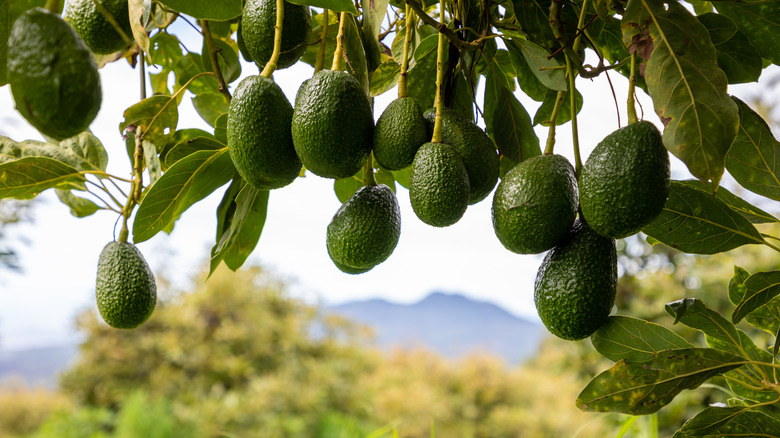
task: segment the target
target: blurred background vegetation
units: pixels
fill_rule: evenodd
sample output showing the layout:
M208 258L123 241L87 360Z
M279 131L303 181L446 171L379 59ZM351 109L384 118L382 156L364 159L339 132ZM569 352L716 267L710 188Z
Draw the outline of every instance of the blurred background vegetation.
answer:
M582 413L574 405L574 399L590 378L612 364L594 351L589 341L569 342L547 337L534 358L519 366L508 366L499 359L482 354L451 361L425 350L383 352L365 345L370 331L290 296L284 283L263 268L254 266L235 273L219 269L210 279L200 278L194 291L175 291L163 286L159 305L149 322L133 331L114 330L100 322L94 311L83 312L77 323L85 338L78 360L61 376L58 391L5 384L0 393L0 436L10 438L257 437L429 437L433 434L440 437L522 437L615 436L635 419L622 415ZM704 257L682 254L662 245L652 247L636 236L619 243L621 277L617 304L618 312L648 319L670 327L673 321L662 305L691 295L700 298L711 308L731 313L726 289L736 263L754 272L776 267L776 255L758 246L746 246L726 254ZM659 436L667 436L704 405L725 400L729 397L714 385L682 395L656 417L638 419L624 436ZM683 337L704 345L696 332L674 327ZM771 342L770 335L750 332L760 342Z

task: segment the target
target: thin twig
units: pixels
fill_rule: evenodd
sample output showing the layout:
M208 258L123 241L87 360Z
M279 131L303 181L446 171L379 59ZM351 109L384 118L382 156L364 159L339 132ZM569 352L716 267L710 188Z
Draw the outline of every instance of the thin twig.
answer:
M218 82L218 89L223 95L228 103L229 104L231 100L231 95L218 63L218 50L214 42L210 29L209 20L202 20L201 23L202 27L201 32L204 38L208 53L208 56L212 66L212 69Z

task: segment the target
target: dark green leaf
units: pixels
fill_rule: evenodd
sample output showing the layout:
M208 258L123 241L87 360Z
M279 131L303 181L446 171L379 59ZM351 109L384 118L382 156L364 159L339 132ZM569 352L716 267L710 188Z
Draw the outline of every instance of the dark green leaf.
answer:
M228 113L228 109L229 107L224 95L220 93L207 92L196 95L192 99L193 105L205 122L214 127L217 119L222 115Z
M719 13L733 20L744 34L761 57L768 59L774 63L780 65L780 41L777 37L780 26L780 10L775 2L753 2L713 1L715 6Z
M418 60L415 65L407 74L407 88L408 96L416 99L423 110L433 107L436 87L436 74L437 54L435 50L429 50ZM435 38L430 36L428 39Z
M543 85L552 90L564 91L568 89L568 85L566 79L564 66L554 58L548 58L550 52L543 47L530 41L519 39L510 40L516 44L508 44L507 46L510 51L519 51L525 59L530 70Z
M735 324L742 320L744 317L770 301L780 293L780 271L773 271L769 272L759 272L752 275L744 282L745 289L745 293L742 299L737 306L732 315L732 320Z
M734 98L739 108L740 124L738 134L726 158L726 166L730 174L744 187L758 194L780 202L780 144L765 121L747 105L738 99Z
M400 75L400 65L394 61L390 60L380 65L372 74L369 93L370 98L383 94L393 88L398 82Z
M777 332L775 334L775 341L772 352L773 352L773 356L775 357L778 355L778 351L780 351L780 327Z
M69 188L78 188L86 179L80 171L62 161L44 156L28 156L20 159L5 162L0 165L0 198L7 198L28 199L36 196L41 192L52 187Z
M549 9L550 5L550 1L528 0L517 0L512 1L513 11L517 21L527 38L537 44L546 48L550 48L557 44L554 34L550 26Z
M664 125L663 141L666 148L683 161L694 176L705 182L712 180L713 190L718 185L723 173L726 153L736 137L739 120L737 107L727 94L728 80L717 64L717 54L706 29L681 3L654 1L645 2L633 1L628 3L622 22L624 43L634 48L645 62L644 75L655 110Z
M232 19L241 15L242 9L242 0L222 0L200 1L178 0L158 0L163 4L174 11L189 15L198 19L215 20L220 21Z
M737 406L733 407L708 407L686 422L681 429L676 432L672 438L695 438L736 437L773 437L780 436L780 419L776 416L771 416L746 407Z
M512 40L505 40L505 44L510 48L510 56L514 70L516 75L516 79L522 91L532 99L540 102L544 100L547 89L531 70L525 58L522 54L522 50L519 45Z
M176 85L180 88L189 83L186 89L197 95L206 92L219 92L219 86L217 81L213 75L207 75L201 76L190 83L188 82L198 74L206 71L203 66L201 55L191 52L179 59L176 63L174 70L176 77Z
M490 55L486 51L484 55L480 60L480 63L483 75L487 77L492 74L495 80L499 81L499 85L511 91L515 91L515 72L511 60L511 56L507 50L499 49Z
M306 5L327 9L338 12L348 12L355 16L359 14L351 0L290 0L291 3Z
M236 174L225 192L216 210L217 220L216 235L215 244L212 248L211 253L209 276L212 275L223 259L224 253L220 255L216 254L217 247L222 240L223 236L227 233L229 229L236 210L236 198L238 194L245 185L245 183L240 175Z
M212 250L211 265L213 271L221 259L229 268L234 271L240 268L257 245L265 223L266 217L269 192L258 190L245 184L235 197L234 211L230 218L228 227Z
M708 348L687 348L659 351L652 360L641 362L629 362L622 360L597 376L583 389L576 402L578 407L583 410L602 412L616 412L634 415L643 415L656 412L671 401L684 389L695 389L710 378L744 365L744 358L730 353Z
M137 243L147 240L170 225L189 207L229 181L235 173L235 169L226 148L214 151L202 151L194 153L178 161L153 185L149 188L140 205L133 223L133 240Z
M224 114L217 119L214 130L214 137L220 142L226 145L227 143L227 122L228 114Z
M749 203L740 197L735 195L723 187L719 187L716 193L717 198L725 203L733 210L739 213L752 223L756 224L765 223L780 222L780 220L771 214ZM677 182L705 192L709 192L711 187L697 180L686 180Z
M241 67L238 55L239 50L237 44L232 40L226 41L219 38L213 38L214 43L217 51L217 57L221 72L226 82L230 83L238 79L241 74ZM212 71L211 62L204 38L202 49L201 59L204 71Z
M730 280L728 288L730 302L736 306L740 302L741 302L745 294L745 287L744 283L750 275L750 272L741 267L734 265L734 274Z
M211 151L223 149L227 146L209 137L195 137L181 142L172 147L165 155L165 163L166 167L170 167L176 162L188 156L193 153L206 150Z
M671 247L687 253L704 254L712 254L726 251L747 244L762 244L764 240L752 224L740 214L731 209L722 201L710 194L676 181L672 181L667 201L660 215L650 224L641 230L649 236Z
M547 90L547 91L544 101L535 114L533 121L534 125L540 124L544 126L549 126L549 123L557 96L558 92L553 90ZM567 91L564 95L564 101L559 110L556 120L556 125L561 125L571 120L571 114L568 93ZM576 109L578 114L582 108L583 102L581 94L575 89L576 97L575 95Z
M344 70L353 75L362 85L367 95L369 88L368 65L361 35L361 30L354 15L348 14L345 26L344 34L343 51L345 59L344 62Z
M104 147L98 138L94 136L91 132L86 131L75 136L60 142L60 146L68 151L75 159L67 161L78 169L87 171L106 172L108 161L108 156Z
M606 323L591 336L591 341L598 352L609 359L616 362L623 359L634 362L640 362L652 360L657 352L664 350L694 347L681 337L664 327L648 321L624 316L611 316Z
M780 297L775 297L766 304L753 311L745 318L748 323L773 335L780 329ZM733 305L737 305L743 300L746 290L745 281L750 277L750 273L746 270L738 266L734 266L734 274L729 283L729 298Z
M602 56L613 65L618 65L621 61L625 61L631 55L623 41L621 26L621 21L616 19L611 19L607 21L595 21L588 27L589 37L593 39L594 44L598 47ZM630 63L624 62L615 69L627 78L630 77ZM636 82L636 86L646 91L647 87L646 82L641 74L635 76Z
M483 108L486 127L488 132L494 140L501 154L511 159L516 163L535 156L541 155L541 149L529 115L511 91L502 86L496 74L489 72L487 76Z
M717 62L719 66L725 73L730 84L756 82L761 74L762 68L762 59L745 36L730 19L722 15L713 13L707 13L696 17L707 28L717 53Z
M80 197L75 196L72 192L72 190L62 189L54 189L60 201L69 207L72 215L78 218L86 217L91 215L98 211L100 207L90 200Z
M356 193L364 184L362 180L354 176L348 178L336 179L334 182L334 190L340 202L344 203Z
M128 108L124 113L124 121L118 126L121 134L130 124L143 127L143 138L157 145L166 145L169 136L176 130L178 122L178 112L177 103L172 97L157 95L143 100Z

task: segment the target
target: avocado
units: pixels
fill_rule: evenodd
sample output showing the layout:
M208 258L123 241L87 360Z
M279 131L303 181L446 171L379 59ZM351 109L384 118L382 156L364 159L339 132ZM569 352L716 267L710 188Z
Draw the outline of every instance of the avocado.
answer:
M8 41L8 77L16 108L25 119L43 134L61 140L71 137L87 129L97 114L102 100L100 77L92 53L75 31L57 15L40 8L33 8L22 14L14 23Z
M269 190L283 187L294 181L299 174L302 166L293 146L291 128L293 108L277 84L271 79L260 76L249 76L240 82L230 102L227 123L227 137L229 152L235 166L242 178L254 188L262 190Z
M534 299L537 311L543 323L552 334L567 340L578 340L590 336L607 321L615 300L617 288L617 261L615 241L597 233L584 222L578 218L564 242L550 250L546 255L537 273L534 288Z
M582 169L579 182L579 196L583 217L593 229L605 236L617 239L627 237L636 233L656 218L662 210L668 195L670 184L670 166L668 153L663 144L661 134L651 122L641 121L629 125L610 134L601 141L591 153Z
M470 119L451 109L445 107L442 116L442 142L453 147L460 156L465 166L469 176L470 188L469 205L474 204L486 198L493 189L497 183L500 169L498 152L491 138ZM432 136L435 119L435 108L426 111L424 115L428 128L428 139Z
M98 54L110 54L125 49L129 46L115 28L103 14L93 0L68 0L64 18L78 33L93 53ZM128 0L100 0L101 4L111 15L122 30L128 37L132 38L132 31L129 16Z
M140 251L131 243L114 241L107 244L101 252L98 263L96 286L97 306L101 316L107 324L115 328L126 329L134 328L145 322L151 316L156 304L156 285L154 277L148 265Z
M422 110L416 99L409 97L403 97L392 101L383 112L377 121L374 133L373 149L374 157L381 166L389 170L400 170L411 165L416 152L422 144L426 143L430 138L427 133L426 122L423 116Z
M342 71L322 70L315 74L298 93L292 119L292 136L295 149L303 164L312 173L325 178L345 178L353 176L361 169L372 147L374 123L370 104L366 95L359 83L352 75Z
M492 211L492 221L495 233L502 244L511 251L522 254L536 254L548 250L562 241L568 234L576 218L578 203L577 184L574 169L567 159L560 155L542 155L522 161L509 170L498 185L493 198Z
M327 228L327 245L328 253L335 265L345 273L354 274L366 272L387 259L395 249L400 236L400 209L395 194L386 184L363 186L340 207Z
M469 178L465 167L460 157L454 148L444 143L426 143L419 148L412 163L409 182L409 191L411 204L414 212L422 222L437 227L445 227L458 222L467 209L469 198Z
M262 68L270 60L274 46L274 37L276 21L276 0L246 0L243 9L240 30L242 42L252 59ZM311 31L311 13L308 6L295 4L284 1L284 16L282 26L282 33L281 50L277 64L277 69L284 69L296 63L306 50L308 41Z

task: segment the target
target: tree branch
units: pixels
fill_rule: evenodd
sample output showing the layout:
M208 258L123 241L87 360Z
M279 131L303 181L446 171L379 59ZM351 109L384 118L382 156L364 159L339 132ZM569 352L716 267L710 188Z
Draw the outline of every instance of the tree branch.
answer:
M482 37L472 42L462 41L453 30L447 28L445 24L438 21L426 14L417 0L404 0L418 16L422 22L435 28L438 32L442 34L456 47L461 50L477 50L481 45Z

